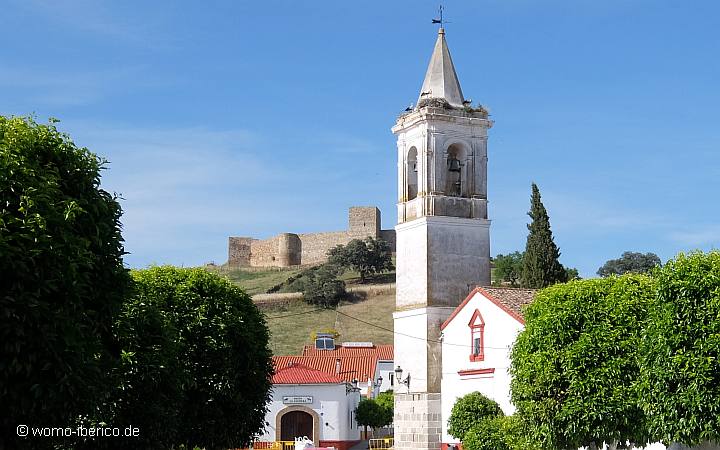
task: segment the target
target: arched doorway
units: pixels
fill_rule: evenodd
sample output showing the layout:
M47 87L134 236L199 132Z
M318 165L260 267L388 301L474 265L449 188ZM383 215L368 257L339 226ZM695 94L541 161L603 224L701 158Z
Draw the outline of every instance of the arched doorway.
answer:
M317 445L319 444L320 434L320 417L315 411L309 408L297 405L299 406L289 406L279 412L276 417L276 439L284 441L291 441L298 437L308 436Z
M313 433L313 419L311 415L303 411L292 411L282 416L281 421L281 441L292 441L296 438L306 436L312 439Z

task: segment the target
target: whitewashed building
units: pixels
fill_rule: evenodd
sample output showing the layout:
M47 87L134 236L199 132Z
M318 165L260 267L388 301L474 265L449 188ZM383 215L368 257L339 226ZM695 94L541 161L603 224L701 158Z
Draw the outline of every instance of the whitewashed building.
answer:
M360 430L355 420L355 411L360 399L360 390L336 375L313 369L301 364L291 363L286 366L277 368L273 377L272 397L266 417L265 433L257 439L258 442L291 441L298 437L309 437L317 447L334 447L339 450L347 450L360 440Z
M447 433L447 420L457 399L471 392L478 391L497 402L505 414L512 414L515 409L510 400L510 351L518 335L525 326L521 308L531 302L536 290L490 287L476 287L465 299L442 325L442 379L441 386L442 398L441 402L442 414L442 448L459 441Z

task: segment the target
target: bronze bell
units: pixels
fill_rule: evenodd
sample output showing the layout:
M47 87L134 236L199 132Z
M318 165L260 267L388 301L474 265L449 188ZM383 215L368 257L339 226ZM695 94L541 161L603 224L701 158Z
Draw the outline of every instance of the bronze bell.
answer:
M451 172L459 172L461 171L460 166L460 161L454 157L450 156L447 163L448 163L448 170Z

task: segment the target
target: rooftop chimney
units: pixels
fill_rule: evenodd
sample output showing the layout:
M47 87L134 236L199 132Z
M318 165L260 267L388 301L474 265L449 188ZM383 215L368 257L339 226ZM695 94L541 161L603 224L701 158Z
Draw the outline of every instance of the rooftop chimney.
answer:
M340 374L341 370L341 360L342 359L338 358L336 360L336 374Z

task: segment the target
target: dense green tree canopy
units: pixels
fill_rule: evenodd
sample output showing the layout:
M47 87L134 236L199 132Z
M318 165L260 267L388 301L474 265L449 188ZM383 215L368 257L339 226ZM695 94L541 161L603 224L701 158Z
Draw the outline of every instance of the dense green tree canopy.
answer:
M47 426L72 426L79 414L89 413L94 404L104 398L107 385L106 374L120 353L112 338L111 327L129 283L129 276L122 263L121 208L115 197L100 188L100 172L104 162L85 148L80 148L51 124L42 126L27 118L8 118L0 116L0 275L0 404L2 408L0 436L0 448L5 438L8 448L28 448L50 444L45 440L25 440L22 444L12 443L16 435L15 428L18 424L33 424Z
M362 398L356 410L356 420L359 425L367 427L376 428L387 426L393 422L393 409L388 407L387 398L381 401L374 399Z
M720 252L714 251L707 254L699 253L681 254L654 273L658 286L641 350L641 403L648 416L650 430L654 438L668 442L682 442L690 446L706 440L720 442Z
M639 405L637 379L639 372L638 349L654 292L653 280L641 275L626 276L578 281L551 286L539 292L525 313L526 328L520 333L512 350L511 383L512 400L529 426L529 435L545 449L570 448L627 440L642 445L648 440L644 414Z
M312 304L324 307L333 307L337 305L346 294L346 286L344 281L337 278L338 272L335 266L328 264L323 264L303 271L302 276L298 280L306 303Z
M391 249L388 243L381 239L368 237L363 240L357 239L352 240L346 245L339 245L328 251L328 262L333 265L344 268L357 271L360 276L361 282L365 282L368 276L374 274L383 272L393 270L392 255Z
M501 409L497 403L479 392L472 392L458 399L453 406L448 422L448 433L462 441L469 430L476 424L485 419L504 415Z
M182 444L210 449L246 447L263 426L271 382L272 367L268 345L269 336L263 317L247 295L229 282L201 269L182 269L171 267L157 267L133 272L136 293L125 304L116 328L123 351L123 363L118 372L119 386L108 409L105 421L116 426L134 425L142 430L141 438L125 442L132 448L168 448ZM119 441L106 444L113 446L120 445Z
M535 447L531 445L524 432L521 422L517 416L498 416L484 419L472 426L470 430L466 433L462 443L463 450L533 450Z
M508 283L513 287L519 287L523 269L523 264L524 252L516 251L507 255L498 254L493 260L494 267L493 272L493 284L500 285L504 283ZM581 279L577 268L569 268L565 267L565 281L576 280Z
M526 247L523 258L521 279L524 287L533 288L542 288L560 282L567 281L567 274L564 267L559 263L560 252L554 241L547 212L542 202L538 186L533 182L532 187L531 208L528 214L531 218L531 222L528 226L529 233L527 238Z
M614 275L621 275L627 273L649 273L656 267L661 265L661 260L656 254L652 253L624 252L620 258L607 261L603 266L598 269L597 274L603 277Z
M392 423L394 415L394 394L392 390L380 393L375 399L378 404L388 412L389 416L390 423Z
M523 253L516 251L507 255L498 254L494 259L494 265L493 276L496 284L509 283L514 287L518 286L522 270Z

